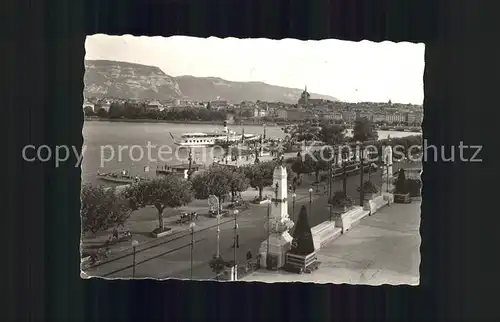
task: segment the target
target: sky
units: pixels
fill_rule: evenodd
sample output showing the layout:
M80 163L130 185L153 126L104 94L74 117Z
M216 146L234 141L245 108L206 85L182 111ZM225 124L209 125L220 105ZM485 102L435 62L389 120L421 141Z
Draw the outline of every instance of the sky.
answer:
M169 37L160 37L110 36L98 34L87 37L85 45L86 53L85 59L97 59L121 61L156 66L170 76L190 75L200 77L218 77L231 81L259 81L274 85L296 88L307 88L310 93L329 95L348 102L385 102L423 104L424 44L383 42L379 43L366 41L356 42L335 40L303 41L293 39L275 40L264 39L208 38L200 38L179 36Z

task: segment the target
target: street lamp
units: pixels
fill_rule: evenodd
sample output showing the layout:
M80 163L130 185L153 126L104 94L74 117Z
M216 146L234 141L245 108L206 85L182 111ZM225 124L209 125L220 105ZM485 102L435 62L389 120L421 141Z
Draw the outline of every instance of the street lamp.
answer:
M311 216L312 199L312 195L313 189L311 188L309 188L309 212Z
M189 150L188 160L189 164L188 162L188 169L187 178L189 181L191 177L192 167L192 149Z
M237 220L237 216L239 212L236 208L233 212L234 218L234 246L233 244L234 250L234 259L236 262L236 248L239 248L239 238L237 228L238 230Z
M137 240L133 240L132 242L133 252L133 278L135 278L136 261L136 247L138 246L138 242Z
M295 212L295 206L296 196L297 196L295 192L292 195L292 220L293 220Z
M363 161L364 163L363 156L363 149L360 141L358 141L356 142L358 149L358 153L360 164L360 206L363 207L364 205L364 192L363 188L364 180L364 172Z
M217 196L217 216L216 214L217 222L217 231L216 229L217 234L216 253L216 257L219 258L220 254L220 200Z
M190 265L191 263L190 270L190 278L192 281L193 277L193 259L194 241L194 233L195 223L193 222L191 222L189 226L191 231L191 252Z
M267 223L268 221L267 228L267 234L268 234L267 238L267 242L266 261L266 265L269 270L270 268L270 260L269 256L270 246L270 221L271 203L271 199L268 195L267 198L268 202L267 217Z

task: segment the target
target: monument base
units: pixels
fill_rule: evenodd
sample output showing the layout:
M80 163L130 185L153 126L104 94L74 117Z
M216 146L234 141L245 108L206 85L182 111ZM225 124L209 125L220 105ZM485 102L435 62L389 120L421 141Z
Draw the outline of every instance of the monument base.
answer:
M300 273L304 272L309 273L318 268L320 263L317 259L316 253L314 252L310 254L306 255L299 255L288 252L286 255L286 264L285 266L286 270Z
M394 195L391 193L383 193L383 197L385 201L387 201L389 205L393 203L394 203Z
M335 222L336 226L342 229L342 233L344 233L350 229L352 225L356 224L360 220L369 214L369 211L362 209L364 208L360 206L356 206L346 212L341 214L337 214L336 217Z
M287 232L279 234L271 234L269 237L269 243L267 239L262 242L259 250L260 258L260 266L263 267L273 269L278 269L284 266L286 258L286 254L291 248L292 236ZM268 267L267 262L268 264L267 254L269 253L271 267Z

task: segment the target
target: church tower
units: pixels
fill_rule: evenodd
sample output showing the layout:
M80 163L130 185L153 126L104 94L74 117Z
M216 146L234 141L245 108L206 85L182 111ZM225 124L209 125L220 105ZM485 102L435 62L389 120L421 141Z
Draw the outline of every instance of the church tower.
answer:
M307 85L305 85L305 88L302 94L301 93L301 97L298 102L299 105L308 105L308 101L310 97L310 95L307 91Z

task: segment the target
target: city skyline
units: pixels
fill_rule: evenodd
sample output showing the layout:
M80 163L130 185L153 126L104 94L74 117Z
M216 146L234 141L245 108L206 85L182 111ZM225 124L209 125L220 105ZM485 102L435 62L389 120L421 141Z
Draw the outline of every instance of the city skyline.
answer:
M273 85L295 88L304 88L306 84L309 92L332 96L342 101L353 102L367 101L422 104L423 94L424 44L380 42L376 43L367 41L353 42L334 40L313 41L254 39L217 38L211 37L206 39L180 36L168 37L159 37L109 36L100 34L87 37L85 46L86 50L85 59L96 59L120 61L157 66L165 73L172 76L191 75L197 77L219 77L229 81L252 82L262 82Z

